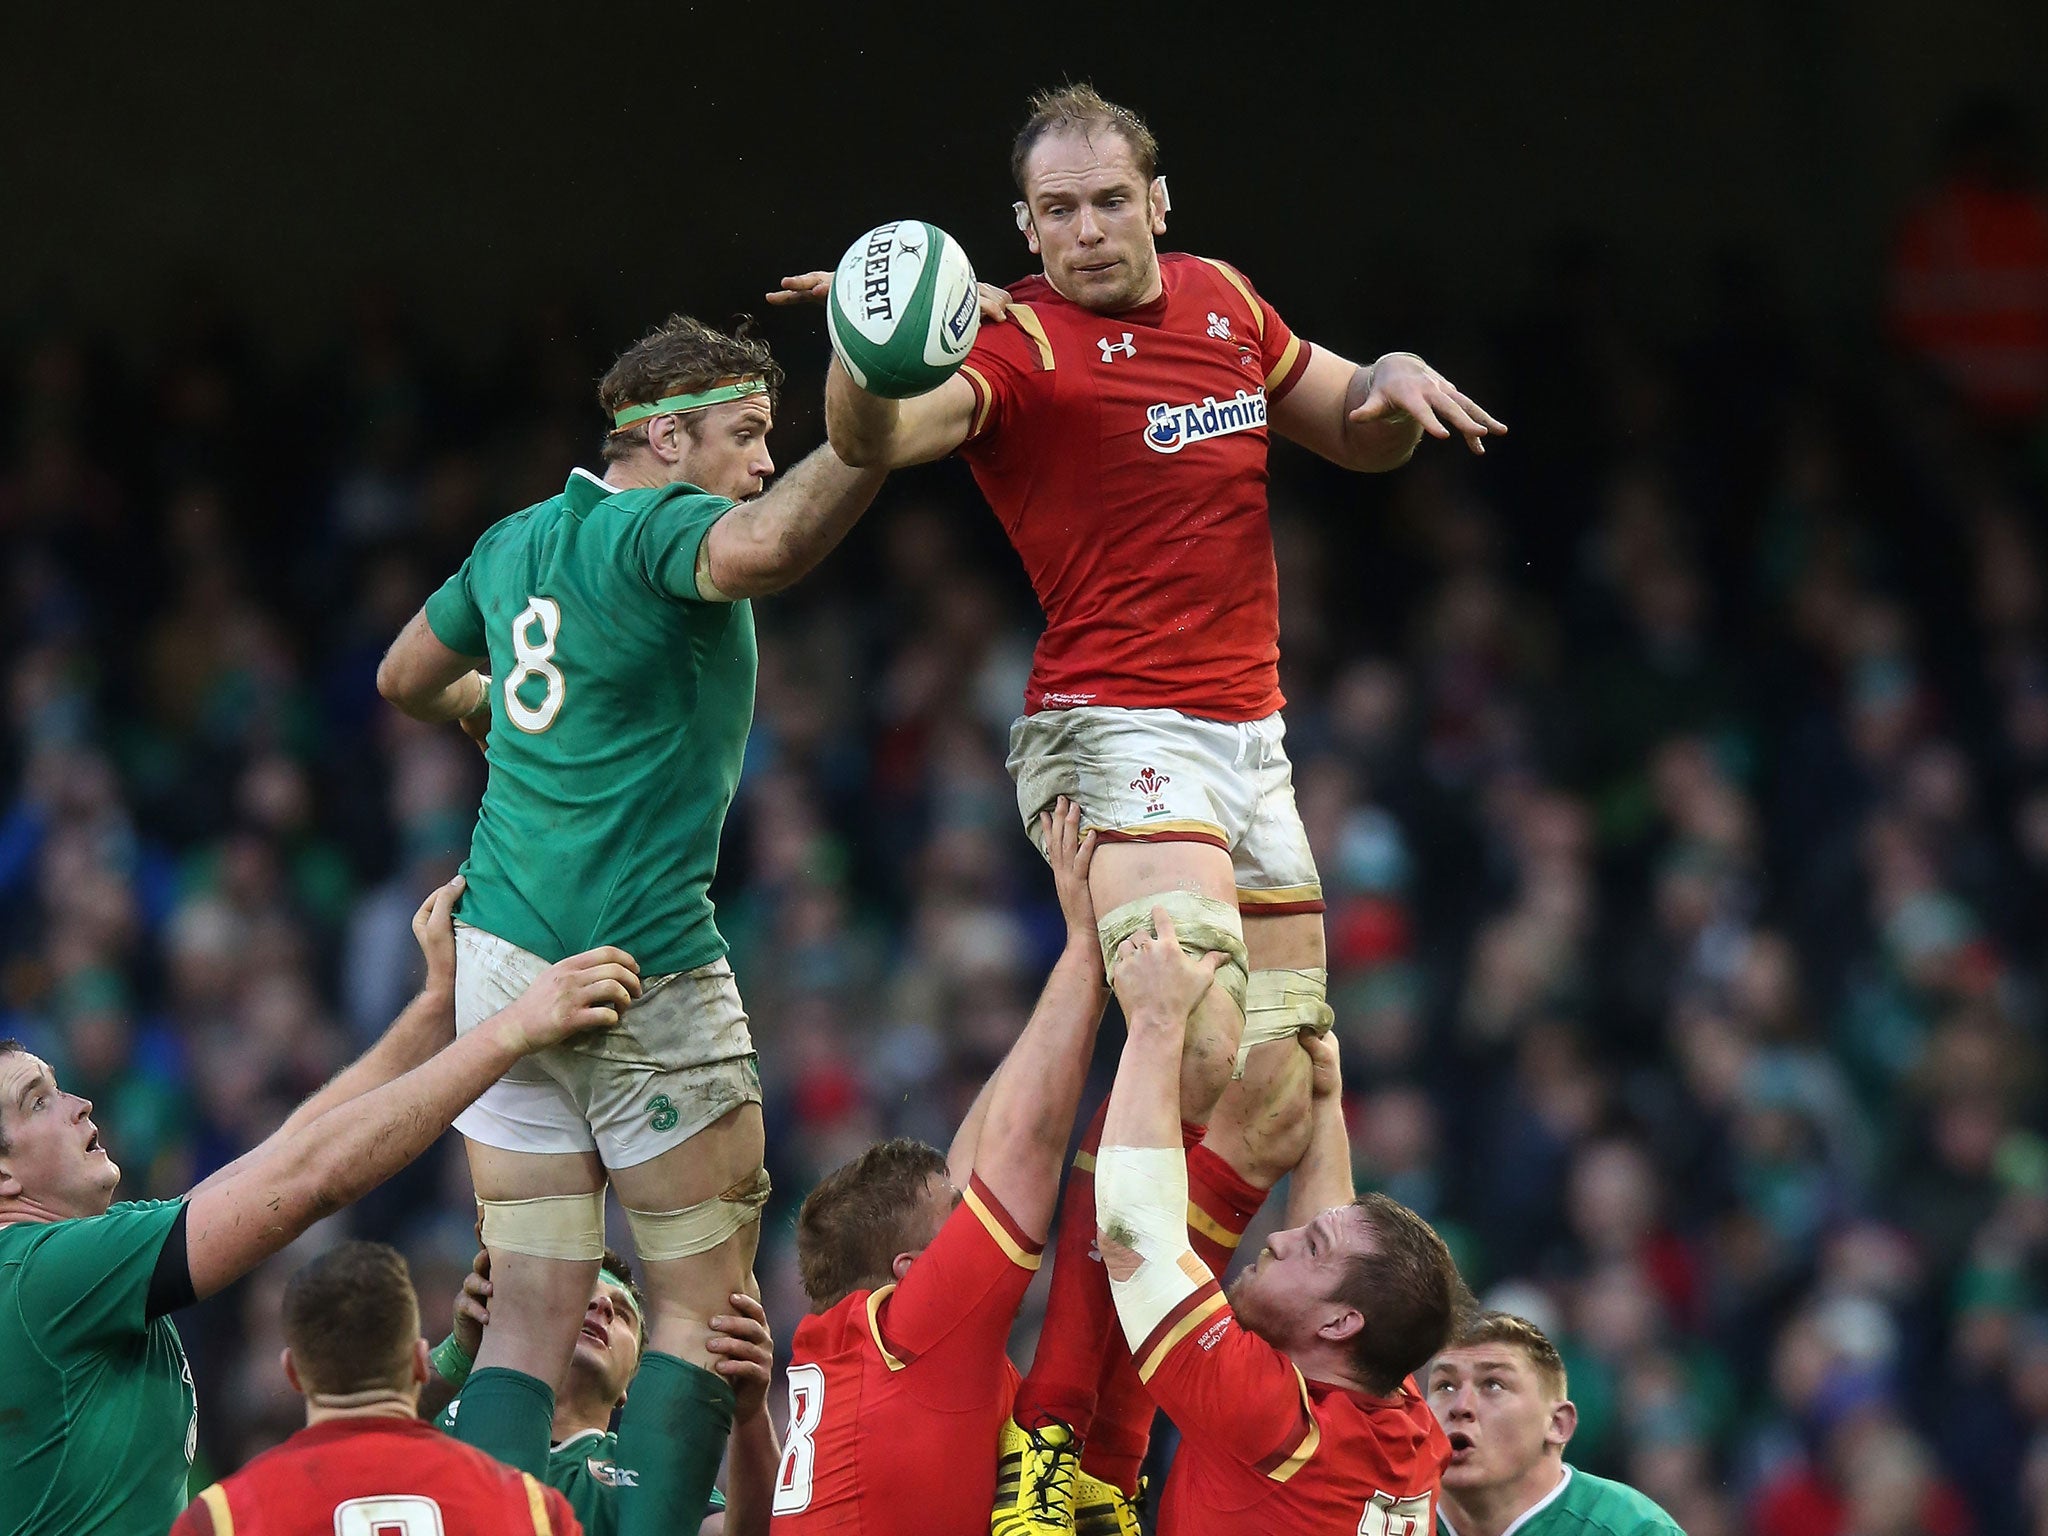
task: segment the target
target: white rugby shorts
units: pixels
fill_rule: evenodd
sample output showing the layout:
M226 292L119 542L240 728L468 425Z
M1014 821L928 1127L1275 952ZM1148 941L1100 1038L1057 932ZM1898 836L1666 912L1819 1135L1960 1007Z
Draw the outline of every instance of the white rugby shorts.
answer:
M584 1033L522 1059L453 1122L457 1130L474 1141L505 1150L546 1154L598 1151L606 1169L633 1167L681 1144L743 1102L761 1103L759 1072L748 1023L730 964L724 958L690 971L644 979L644 992L612 1029ZM549 962L486 931L457 922L456 1033L463 1034L514 1001Z
M1023 715L1011 727L1007 765L1016 785L1018 808L1030 837L1045 852L1038 817L1062 794L1081 805L1085 824L1105 840L1204 842L1225 849L1232 857L1240 909L1247 917L1322 912L1322 887L1295 801L1280 714L1245 723L1217 722L1159 708L1128 709L1092 706Z

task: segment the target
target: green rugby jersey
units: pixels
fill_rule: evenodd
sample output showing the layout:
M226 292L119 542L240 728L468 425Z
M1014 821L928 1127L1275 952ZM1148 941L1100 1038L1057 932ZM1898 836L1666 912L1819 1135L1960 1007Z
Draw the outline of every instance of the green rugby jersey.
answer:
M1684 1536L1684 1532L1664 1510L1640 1492L1624 1484L1588 1474L1565 1465L1562 1480L1554 1490L1507 1527L1502 1536ZM1459 1536L1440 1499L1438 1510L1439 1528L1448 1536Z
M567 1499L587 1536L617 1536L619 1521L616 1494L620 1488L633 1486L638 1476L635 1471L617 1466L618 1434L591 1428L552 1446L544 1480ZM460 1401L458 1397L435 1421L438 1428L451 1433ZM713 1488L704 1515L705 1519L727 1507L723 1494Z
M552 1447L544 1480L566 1497L588 1536L618 1536L617 1490L634 1484L636 1472L616 1465L618 1434L589 1429ZM713 1488L704 1514L705 1518L726 1508L723 1495Z
M561 493L487 529L462 567L426 603L427 622L440 642L463 655L488 658L492 706L488 783L466 864L461 919L552 962L601 943L624 947L648 977L697 968L725 954L708 893L752 718L758 655L750 602L703 602L694 573L703 535L733 503L687 485L618 491L579 468Z
M0 1530L15 1536L117 1536L167 1530L188 1502L188 1479L196 1441L196 1400L189 1366L172 1320L144 1314L150 1281L182 1201L118 1203L102 1216L0 1227Z

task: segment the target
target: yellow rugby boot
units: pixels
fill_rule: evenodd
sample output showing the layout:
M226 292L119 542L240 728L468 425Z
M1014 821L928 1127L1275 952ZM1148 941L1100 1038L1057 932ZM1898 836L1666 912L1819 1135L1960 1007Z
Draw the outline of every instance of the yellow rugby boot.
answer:
M1075 1506L1075 1530L1078 1536L1141 1536L1140 1515L1147 1490L1144 1480L1140 1481L1138 1492L1134 1497L1127 1497L1113 1484L1083 1473L1078 1478Z
M1012 1420L1005 1421L999 1441L998 1476L990 1526L991 1536L1048 1536L1075 1531L1076 1480L1078 1475L1079 1443L1071 1427L1054 1419L1033 1430L1024 1428Z

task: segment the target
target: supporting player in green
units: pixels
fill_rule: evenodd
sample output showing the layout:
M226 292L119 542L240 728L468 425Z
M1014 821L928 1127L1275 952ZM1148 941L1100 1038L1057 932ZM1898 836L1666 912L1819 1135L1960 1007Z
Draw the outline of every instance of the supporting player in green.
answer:
M649 1295L646 1356L621 1423L619 1453L641 1478L621 1493L622 1531L640 1536L704 1495L661 1449L675 1442L722 1444L733 1420L732 1389L714 1372L710 1319L748 1291L766 1186L758 1072L747 1021L707 894L752 719L756 658L751 598L789 585L837 544L873 498L883 473L850 469L823 447L763 491L776 466L765 447L781 373L760 341L675 316L624 352L598 387L608 426L601 474L575 469L560 494L497 523L396 639L378 674L382 694L416 719L460 722L485 745L489 768L458 925L457 1030L463 1032L551 958L596 936L634 948L648 983L642 1000L607 1038L539 1056L497 1084L461 1119L493 1273L495 1319L464 1395L457 1436L539 1477L545 1473L550 1423L599 1265L606 1180L620 1195Z
M1664 1510L1636 1489L1574 1469L1562 1459L1577 1422L1562 1360L1549 1339L1534 1324L1511 1314L1487 1311L1465 1326L1429 1368L1428 1398L1452 1444L1453 1460L1443 1476L1437 1523L1445 1536L1684 1536L1678 1525Z
M11 1536L115 1536L166 1530L184 1507L197 1430L193 1380L170 1314L233 1283L339 1205L358 1198L422 1152L472 1098L533 1046L552 1044L573 1029L611 1022L639 985L626 956L580 956L557 967L532 994L464 1040L442 1049L452 1014L454 951L449 913L460 885L453 881L432 896L413 924L428 957L428 984L373 1049L305 1103L265 1142L176 1201L112 1203L120 1178L86 1100L61 1090L50 1067L14 1040L0 1040L0 1530Z
M617 1536L620 1490L640 1484L640 1469L620 1460L619 1437L608 1425L636 1381L644 1340L643 1299L626 1259L607 1248L554 1414L544 1482L564 1495L588 1536ZM773 1347L760 1304L748 1297L722 1320L712 1347L722 1356L716 1372L732 1384L737 1402L728 1469L732 1514L726 1497L712 1488L697 1536L716 1536L765 1528L781 1451L764 1404L773 1366ZM422 1408L462 1389L489 1319L490 1269L487 1253L480 1254L456 1304L454 1332L432 1354L439 1381L429 1384ZM694 1483L715 1474L723 1447L715 1444L671 1446L671 1456L699 1461L710 1469L684 1473ZM460 1415L461 1398L455 1395L435 1422L451 1432Z

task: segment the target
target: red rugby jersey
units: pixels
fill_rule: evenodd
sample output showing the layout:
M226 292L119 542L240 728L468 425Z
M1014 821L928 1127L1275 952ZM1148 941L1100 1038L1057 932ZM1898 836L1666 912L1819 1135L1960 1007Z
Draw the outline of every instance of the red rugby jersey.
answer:
M1369 1397L1328 1383L1307 1381L1284 1353L1241 1327L1213 1278L1165 1317L1136 1355L1142 1379L1184 1437L1169 1474L1161 1509L1159 1536L1206 1536L1271 1530L1294 1536L1434 1536L1434 1513L1441 1475L1452 1454L1446 1437L1412 1377L1395 1400Z
M528 1536L581 1536L582 1527L561 1493L416 1419L378 1418L333 1419L304 1429L226 1479L205 1489L172 1527L171 1536Z
M978 413L962 454L1021 557L1047 619L1027 689L1026 712L1090 705L1172 708L1206 718L1244 722L1278 710L1278 585L1267 505L1268 407L1297 385L1311 352L1241 275L1225 263L1179 253L1160 254L1161 298L1117 315L1098 314L1062 298L1041 275L1015 284L1009 323L984 324L962 372L976 391Z
M979 1179L973 1179L958 1206L900 1284L852 1294L823 1314L806 1316L794 1332L789 1372L790 1418L774 1498L773 1526L779 1536L851 1531L866 1536L985 1536L990 1521L999 1430L1010 1413L1020 1377L1006 1355L1007 1339L1020 1301L1039 1263L1042 1245L1027 1238Z

